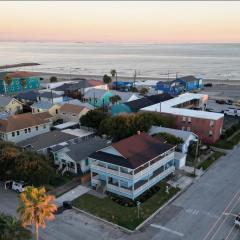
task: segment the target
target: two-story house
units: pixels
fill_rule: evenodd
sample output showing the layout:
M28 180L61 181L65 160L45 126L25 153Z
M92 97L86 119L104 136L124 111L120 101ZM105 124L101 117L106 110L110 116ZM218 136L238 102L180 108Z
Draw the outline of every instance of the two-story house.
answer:
M110 146L97 151L89 156L91 173L91 183L92 187L97 188L101 187L107 191L132 199L134 199L143 193L157 183L175 171L175 146L170 144L164 143L161 139L152 137L145 133L139 132L137 134L115 143Z
M50 128L52 124L52 119L51 121L52 116L47 112L43 112L45 113L40 113L36 114L28 113L21 114L9 116L8 118L4 119L0 119L0 137L2 140L14 142L16 143L21 141L46 132L50 131Z

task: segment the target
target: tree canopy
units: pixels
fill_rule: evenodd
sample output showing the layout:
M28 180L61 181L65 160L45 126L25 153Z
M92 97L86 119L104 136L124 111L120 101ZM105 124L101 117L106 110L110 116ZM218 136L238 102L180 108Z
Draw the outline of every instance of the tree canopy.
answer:
M146 88L141 88L139 92L141 95L145 95L150 91Z
M4 179L22 180L30 184L39 185L49 183L50 179L56 174L49 159L43 155L37 153L32 151L24 151L15 145L11 143L3 141L0 141L0 176Z
M56 76L52 76L51 75L50 80L51 83L58 82L58 80Z
M32 235L31 231L23 227L22 226L21 222L19 221L14 217L1 213L0 214L0 240L28 240L32 239Z
M106 84L110 84L112 82L112 78L106 74L103 76L103 82Z
M120 100L121 102L121 97L119 95L115 95L109 98L110 101L113 105L119 102Z
M91 110L89 111L84 115L80 118L80 121L81 125L88 127L93 128L98 130L101 122L107 118L109 117L109 115L101 110L99 109L95 109L97 110Z
M163 138L167 141L167 143L175 145L178 145L183 143L183 140L180 138L168 133L162 132L163 133L159 133L158 135Z

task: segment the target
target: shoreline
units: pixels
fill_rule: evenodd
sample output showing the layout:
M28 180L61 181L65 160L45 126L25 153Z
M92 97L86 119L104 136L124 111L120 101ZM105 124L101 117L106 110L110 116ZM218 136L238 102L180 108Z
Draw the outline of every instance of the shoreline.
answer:
M61 81L68 81L73 80L73 78L89 79L102 80L102 76L98 75L90 75L74 74L54 73L41 72L31 71L33 72L44 78L43 82L50 82L48 81L51 76L55 76ZM207 78L202 80L205 83L211 83L214 85L240 85L240 79L238 80L216 79L209 79ZM166 79L168 78L154 77L142 77L140 76L136 78L136 82L149 80L156 81L164 81L173 80L176 78L172 78ZM118 80L121 81L133 81L133 77L131 75L130 77L124 76L118 76ZM47 81L46 79L47 77Z

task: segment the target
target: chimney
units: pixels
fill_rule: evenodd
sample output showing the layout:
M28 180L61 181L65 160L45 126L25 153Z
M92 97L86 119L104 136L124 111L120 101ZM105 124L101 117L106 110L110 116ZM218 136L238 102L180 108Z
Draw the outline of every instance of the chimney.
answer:
M139 131L137 131L137 135L140 135L142 133Z

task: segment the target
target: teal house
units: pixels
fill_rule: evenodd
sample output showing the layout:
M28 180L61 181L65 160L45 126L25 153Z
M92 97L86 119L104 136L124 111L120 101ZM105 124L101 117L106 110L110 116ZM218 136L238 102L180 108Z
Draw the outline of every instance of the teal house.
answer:
M114 96L112 92L101 89L91 89L86 92L84 96L84 101L88 102L88 103L97 108L100 107L102 107L104 104L105 106L109 105L110 101L110 97Z
M14 72L0 72L0 93L17 93L26 90L38 89L40 86L40 77L33 73L22 71L18 71Z

